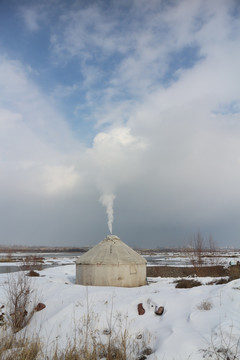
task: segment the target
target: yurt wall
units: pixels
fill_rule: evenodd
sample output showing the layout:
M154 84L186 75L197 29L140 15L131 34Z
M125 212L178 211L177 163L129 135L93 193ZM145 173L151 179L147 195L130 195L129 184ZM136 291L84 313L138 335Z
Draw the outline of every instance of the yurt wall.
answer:
M76 262L76 283L84 285L108 286L131 287L135 287L147 284L146 283L146 260L140 255L120 240L117 236L110 235L101 242L79 258Z

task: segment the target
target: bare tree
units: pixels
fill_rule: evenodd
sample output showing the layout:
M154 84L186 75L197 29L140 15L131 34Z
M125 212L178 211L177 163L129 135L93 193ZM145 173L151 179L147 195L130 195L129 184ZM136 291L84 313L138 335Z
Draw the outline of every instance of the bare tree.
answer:
M216 251L216 244L211 234L210 233L208 240L208 244L210 253L214 254Z
M193 242L193 248L195 265L200 266L203 264L203 253L205 248L204 243L204 238L200 231L198 231L197 234L194 235Z
M216 265L218 264L218 260L219 260L217 256L216 255L217 250L216 243L213 238L211 234L210 233L208 240L208 247L209 255L211 263Z

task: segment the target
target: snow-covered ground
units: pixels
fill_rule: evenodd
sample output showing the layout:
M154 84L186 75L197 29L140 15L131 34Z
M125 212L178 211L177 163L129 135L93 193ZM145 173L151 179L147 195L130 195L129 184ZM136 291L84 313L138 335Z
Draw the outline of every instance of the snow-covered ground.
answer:
M27 327L27 333L31 335L37 333L49 349L56 341L60 349L65 347L69 339L73 338L76 330L83 327L88 313L91 319L91 325L103 341L107 341L109 327L115 328L117 332L127 330L132 343L145 342L154 352L146 358L150 360L188 360L209 359L205 350L212 351L215 345L218 349L233 345L233 350L240 337L240 279L221 285L206 285L212 278L198 278L204 285L188 289L177 289L173 278L151 278L148 285L136 288L96 287L75 285L75 265L66 265L40 271L40 277L31 278L32 286L37 294L38 301L45 304L46 308L39 312L36 312ZM6 303L4 284L9 280L9 275L0 273L0 306ZM164 312L162 316L158 316L153 312L156 306L164 306ZM137 307L141 302L145 310L145 315L138 315ZM136 358L132 353L132 359Z
M24 253L20 252L11 254L11 261L9 263L8 254L0 252L0 272L6 272L1 270L4 265L9 267L22 265L20 260L30 256L34 256L42 258L43 265L48 266L64 265L69 264L75 264L76 259L83 253ZM192 255L183 251L158 251L160 252L151 253L142 255L146 258L148 266L156 265L169 266L192 266ZM233 251L228 249L226 250L219 250L213 254L205 252L202 259L204 265L218 265L227 266L231 263L233 265L240 261L240 251ZM4 261L6 258L6 262Z

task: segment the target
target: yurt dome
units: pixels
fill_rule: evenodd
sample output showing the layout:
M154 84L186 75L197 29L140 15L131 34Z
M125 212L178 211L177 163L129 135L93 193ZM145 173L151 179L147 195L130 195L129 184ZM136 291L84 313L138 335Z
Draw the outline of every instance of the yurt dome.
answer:
M146 283L146 261L144 258L114 235L108 235L106 238L87 252L78 258L76 262L76 283L83 285L107 286L130 287L135 287L147 284Z

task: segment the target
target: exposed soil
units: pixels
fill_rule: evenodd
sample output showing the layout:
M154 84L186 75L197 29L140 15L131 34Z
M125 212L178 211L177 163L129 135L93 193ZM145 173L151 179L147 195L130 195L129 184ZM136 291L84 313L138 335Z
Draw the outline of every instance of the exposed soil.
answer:
M147 267L147 276L150 277L181 277L194 276L194 275L202 277L220 277L229 276L229 270L223 267L223 266L217 265L219 266L212 266L190 267L182 267L160 266L151 266Z

